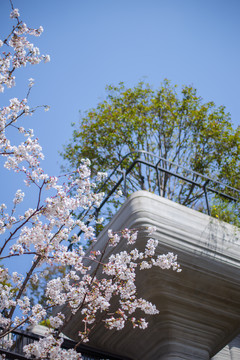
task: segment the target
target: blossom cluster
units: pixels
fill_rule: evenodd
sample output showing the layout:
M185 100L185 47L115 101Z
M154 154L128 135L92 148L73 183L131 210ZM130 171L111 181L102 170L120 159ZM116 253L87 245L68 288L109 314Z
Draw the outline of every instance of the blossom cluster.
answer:
M42 339L29 345L24 346L24 349L27 357L32 358L32 355L33 357L38 359L61 360L67 359L72 360L80 360L82 359L81 355L77 353L74 349L66 350L61 348L61 345L63 341L63 339L57 339L51 334L49 334L49 335Z
M18 126L19 120L34 113L28 104L28 96L22 100L12 98L9 105L0 109L0 154L4 160L4 167L8 170L23 174L25 185L34 187L36 191L36 198L32 208L27 209L19 214L19 205L24 199L24 192L18 188L15 194L12 208L8 210L6 204L0 204L0 233L2 237L0 245L0 314L0 337L6 346L11 346L12 342L7 340L7 335L16 328L38 324L48 318L50 326L46 336L38 342L24 346L26 356L41 359L69 359L78 360L82 357L74 349L66 350L61 348L62 343L61 332L65 325L77 311L82 314L82 323L79 328L79 342L87 342L100 312L107 328L121 330L129 320L133 327L147 328L146 319L133 316L137 309L148 315L158 314L155 305L137 296L136 279L136 271L157 266L166 269L180 270L175 256L171 253L155 257L158 242L150 237L143 252L132 248L137 239L138 231L125 229L118 233L109 230L105 250L85 251L80 242L82 233L86 240L96 241L93 227L89 226L83 219L75 216L81 209L90 210L99 207L103 197L102 193L94 193L95 184L90 181L89 160L83 159L77 170L60 178L46 174L41 166L41 161L44 157L38 139L34 137L33 130ZM0 92L6 87L15 86L14 70L28 64L38 64L41 60L50 61L49 55L41 55L39 49L27 40L28 35L39 36L44 28L32 29L20 20L19 9L12 9L10 16L16 23L11 33L4 41L0 40L0 48L5 46L9 49L0 58ZM45 303L33 302L28 290L30 286L37 286L46 266L65 267L65 273L47 280L44 292ZM10 272L3 264L4 259L13 259L17 257L32 256L32 263L26 273ZM107 246L115 248L119 241L124 241L131 247L129 251L115 252L107 259L105 253ZM18 145L12 145L8 137L8 129L15 129L24 140ZM68 308L69 314L61 311L54 315L52 309L59 306ZM112 312L111 305L113 298L117 300L118 306ZM102 171L96 179L100 181L108 175ZM29 88L33 87L33 79L30 79ZM155 229L150 227L149 234L153 233Z
M0 48L5 44L11 49L12 47L13 53L10 51L3 51L2 55L0 58L0 92L4 92L4 85L11 89L15 84L15 77L13 74L16 69L27 65L28 63L33 64L38 64L43 60L46 62L50 61L50 55L40 55L40 50L27 40L27 35L40 36L44 29L41 26L37 29L30 28L24 23L19 19L20 15L18 9L13 9L9 17L17 20L17 24L13 28L11 34L4 40L0 40Z

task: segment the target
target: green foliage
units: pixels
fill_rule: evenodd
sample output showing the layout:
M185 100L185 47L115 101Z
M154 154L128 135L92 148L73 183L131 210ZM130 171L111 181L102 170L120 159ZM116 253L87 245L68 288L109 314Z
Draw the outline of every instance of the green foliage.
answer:
M197 93L196 89L191 86L183 86L181 90L174 86L166 79L157 90L152 89L148 84L141 82L132 88L127 88L122 82L117 86L106 86L107 95L106 99L98 104L96 108L87 111L75 128L72 139L64 149L62 156L68 163L68 168L75 168L79 165L81 158L86 157L90 159L93 174L114 168L125 154L138 150L145 150L163 158L210 177L236 188L240 188L240 175L239 171L240 159L240 128L234 129L231 121L230 114L226 112L224 106L216 107L213 102L204 103L202 99ZM160 179L161 185L161 195L185 205L196 208L202 205L195 205L200 198L200 193L191 186L173 178L167 174L162 174ZM135 168L128 181L128 193L138 189L146 189L155 193L157 186L157 180L154 171L140 165ZM138 155L134 154L123 162L122 169L127 168L131 162ZM162 161L161 165L168 170L179 172L173 165ZM151 156L146 154L145 159L151 161ZM192 180L197 181L199 176L195 175ZM182 170L181 175L187 175ZM231 222L231 216L227 220Z
M228 203L223 201L217 201L212 207L211 216L223 221L230 223L238 227L240 227L239 210L237 207L238 206L230 206L232 205Z
M47 319L42 321L38 324L44 326L48 328L52 328L51 323L50 325L50 321L51 320Z

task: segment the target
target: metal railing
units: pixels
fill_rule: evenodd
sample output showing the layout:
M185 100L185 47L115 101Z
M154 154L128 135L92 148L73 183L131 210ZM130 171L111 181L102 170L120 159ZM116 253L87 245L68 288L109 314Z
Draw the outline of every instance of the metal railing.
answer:
M6 356L6 360L11 359L23 360L27 359L24 353L23 348L24 346L39 340L43 337L36 334L28 331L22 330L15 330L7 335L8 340L12 340L13 345L9 348L6 348L0 340L0 354L4 354ZM82 354L82 360L130 360L129 358L121 357L116 356L84 345L77 346L77 352ZM69 339L64 338L62 346L63 349L73 349L77 343Z
M124 197L128 197L129 193L129 188L128 183L129 179L136 168L142 166L146 170L152 169L152 178L155 185L154 192L161 196L166 197L181 204L206 213L211 216L211 200L215 197L224 199L231 203L237 204L240 198L240 190L236 189L221 182L163 158L152 153L142 150L131 152L124 156L107 177L98 190L98 193L105 191L105 195L101 203L94 211L92 217L98 217L104 205L108 202L118 189L122 188ZM135 190L145 189L144 185L144 172L137 178L135 173L135 182L138 181L139 189L136 188ZM175 188L177 183L178 180L178 191L184 193L185 197L181 194L182 198L180 199L179 193L174 195L173 190L171 193L171 186L175 181ZM90 211L85 209L78 217L82 218ZM124 165L125 160L132 159L128 166ZM186 195L186 193L191 194L197 189L192 198ZM168 193L165 189L168 183ZM179 190L180 186L184 189L185 185L185 190ZM201 207L199 204L201 200Z

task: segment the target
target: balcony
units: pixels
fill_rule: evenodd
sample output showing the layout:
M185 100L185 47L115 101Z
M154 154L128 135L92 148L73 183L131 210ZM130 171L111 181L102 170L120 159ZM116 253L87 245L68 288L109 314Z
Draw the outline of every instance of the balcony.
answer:
M184 270L180 273L154 268L140 273L137 281L138 295L154 303L160 311L159 315L149 317L149 327L145 330L134 330L130 327L120 331L107 331L100 323L94 330L91 337L90 345L96 349L115 354L120 357L127 356L134 360L170 360L185 359L206 360L214 356L240 333L240 279L239 275L240 265L240 231L236 227L184 206L146 191L139 191L132 194L120 209L109 224L99 235L97 243L93 246L93 250L102 249L106 241L108 229L120 230L126 227L140 229L136 247L141 249L149 236L144 230L148 226L156 226L157 230L155 236L159 243L157 250L159 254L171 251L178 254L178 260ZM78 325L81 319L81 314L77 313L71 323L65 330L65 335L77 341ZM125 250L125 245L120 242L114 252ZM109 250L105 257L111 255Z

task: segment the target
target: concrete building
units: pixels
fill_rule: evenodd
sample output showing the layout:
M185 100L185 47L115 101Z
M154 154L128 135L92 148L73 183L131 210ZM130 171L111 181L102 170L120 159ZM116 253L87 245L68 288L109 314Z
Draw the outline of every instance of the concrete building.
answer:
M90 345L96 349L103 350L116 355L134 360L205 360L209 359L220 360L240 359L240 338L236 336L240 333L240 232L238 228L201 213L145 191L139 191L132 194L100 235L94 249L103 248L107 235L107 229L120 230L126 227L140 229L136 247L141 249L144 245L148 236L144 229L149 226L156 226L157 230L154 236L159 242L157 253L161 254L170 251L178 254L178 260L182 269L182 273L177 273L170 270L162 270L156 267L138 274L137 286L139 295L154 303L160 311L159 315L149 316L149 327L145 330L133 330L130 326L121 331L105 331L102 325L97 326L91 336ZM78 326L81 315L77 313L72 322L65 330L65 334L72 339L77 340ZM114 252L125 250L125 244L120 242ZM111 255L112 247L105 256Z

